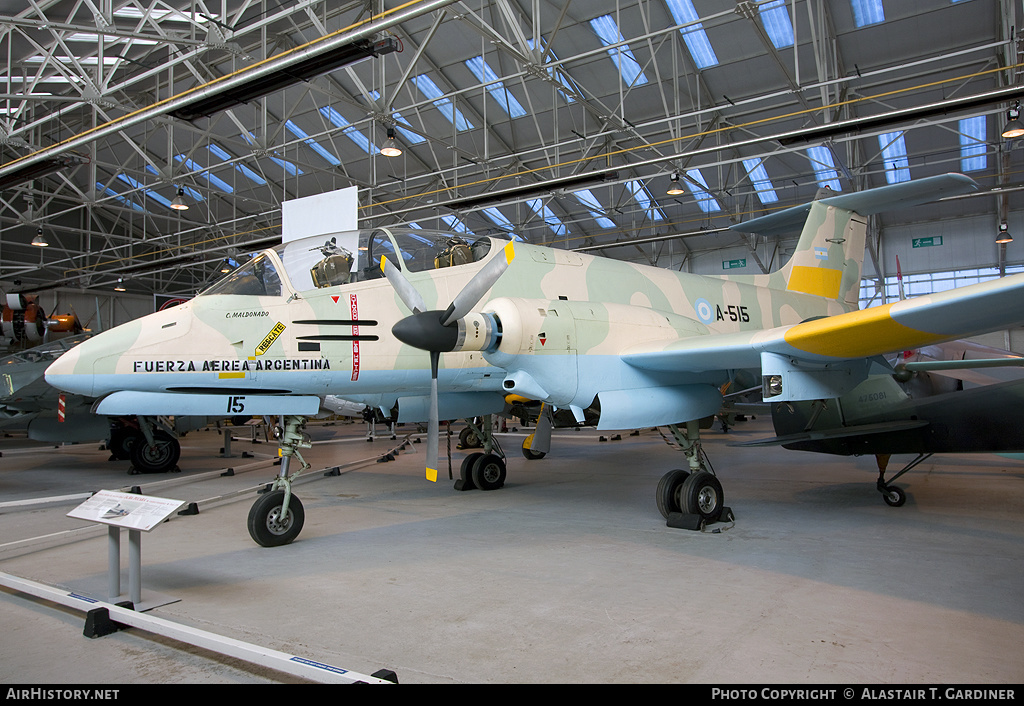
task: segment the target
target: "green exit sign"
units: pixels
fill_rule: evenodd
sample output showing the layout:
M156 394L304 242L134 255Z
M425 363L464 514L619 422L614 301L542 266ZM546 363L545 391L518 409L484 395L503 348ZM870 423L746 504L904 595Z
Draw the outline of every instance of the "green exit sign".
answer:
M723 269L746 268L746 259L735 259L733 260L723 261Z
M942 246L942 236L930 236L932 237L912 238L912 247L917 248L938 246Z

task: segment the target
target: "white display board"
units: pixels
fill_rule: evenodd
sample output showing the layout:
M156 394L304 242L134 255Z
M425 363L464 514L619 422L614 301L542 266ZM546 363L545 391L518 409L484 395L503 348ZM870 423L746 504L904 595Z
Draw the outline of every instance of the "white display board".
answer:
M282 239L284 243L309 236L334 234L357 230L357 216L358 210L357 187L347 188L297 199L287 200L282 203Z
M150 531L184 504L184 501L105 490L101 490L66 515L70 517L124 528L132 530Z

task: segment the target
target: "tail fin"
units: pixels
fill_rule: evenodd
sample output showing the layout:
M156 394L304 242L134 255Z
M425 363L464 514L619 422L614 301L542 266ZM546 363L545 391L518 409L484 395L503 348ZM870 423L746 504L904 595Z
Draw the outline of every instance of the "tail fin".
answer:
M794 254L780 271L781 278L773 277L771 286L780 286L789 291L807 293L841 301L851 308L857 308L865 246L867 216L884 211L926 203L947 196L972 192L979 188L973 180L961 174L952 173L851 193L831 196L732 226L732 230L769 235L790 231L802 222L803 228Z

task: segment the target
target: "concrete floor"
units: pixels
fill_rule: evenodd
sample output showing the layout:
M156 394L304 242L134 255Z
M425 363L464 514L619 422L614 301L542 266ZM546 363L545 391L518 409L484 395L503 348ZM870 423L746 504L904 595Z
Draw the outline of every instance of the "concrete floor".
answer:
M889 508L874 489L874 460L767 449L738 449L726 443L771 435L765 418L742 423L729 434L707 431L704 444L737 519L718 534L669 529L655 507L654 490L662 473L683 465L683 456L654 432L601 443L592 430L558 432L548 458L527 463L518 452L521 435L505 438L511 470L502 490L455 492L450 482L424 481L422 443L395 460L298 486L307 517L302 535L288 547L262 549L250 539L244 525L253 495L171 521L143 537L143 588L181 599L150 612L177 622L367 674L388 667L405 683L957 683L1014 684L1024 682L1024 463L983 455L933 457L899 481L910 497L903 508ZM98 639L82 637L83 616L12 590L0 590L0 681L37 684L246 683L302 680L131 629ZM13 438L0 441L0 502L139 484L153 495L195 501L272 479L269 465L227 478L188 483L188 474L268 459L273 447L235 442L234 451L256 451L258 459L218 459L219 436L213 431L187 435L175 485L148 491L146 485L167 477L125 475L127 462L111 462L94 445L9 453L28 444ZM17 541L85 525L64 516L78 501L0 512L0 572L70 589L103 593L106 568L106 534L46 548L18 549ZM370 457L391 442L365 443L361 424L311 427L316 446L305 454L316 468Z

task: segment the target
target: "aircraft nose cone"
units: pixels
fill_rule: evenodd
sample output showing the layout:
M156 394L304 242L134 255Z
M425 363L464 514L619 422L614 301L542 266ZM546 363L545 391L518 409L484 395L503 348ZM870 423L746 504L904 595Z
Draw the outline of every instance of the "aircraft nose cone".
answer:
M93 396L94 377L90 371L76 372L76 368L80 370L81 349L89 344L89 341L85 341L62 355L47 368L44 374L44 378L49 385L61 391L87 396Z

